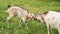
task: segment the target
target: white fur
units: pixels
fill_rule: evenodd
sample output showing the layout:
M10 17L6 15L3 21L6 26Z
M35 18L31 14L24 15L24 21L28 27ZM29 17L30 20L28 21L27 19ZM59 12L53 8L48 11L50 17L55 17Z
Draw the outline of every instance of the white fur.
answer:
M21 17L21 19L23 22L24 24L25 22L28 17L32 18L32 15L25 10L21 8L16 6L13 6L9 8L8 9L7 11L9 15L6 20L7 21L8 21L14 16L18 16L20 19ZM28 25L26 24L25 24L26 26Z
M47 15L44 17L44 21L46 22L48 33L49 34L49 26L50 24L51 28L55 28L58 29L59 34L60 34L60 28L59 30L60 26L59 27L60 23L60 13L58 12L52 11L48 11Z
M33 14L33 17L42 22L45 22L47 27L48 34L50 34L49 29L49 24L51 28L55 28L58 29L59 34L60 34L60 13L55 11L48 11L48 13L46 14L35 15L35 17Z

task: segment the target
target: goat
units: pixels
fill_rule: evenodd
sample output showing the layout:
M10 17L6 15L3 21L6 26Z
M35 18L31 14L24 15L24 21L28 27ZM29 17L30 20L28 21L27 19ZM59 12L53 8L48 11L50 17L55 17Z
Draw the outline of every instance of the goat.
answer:
M9 15L6 20L7 21L8 21L14 16L18 16L16 17L21 18L22 22L27 26L28 29L27 23L25 23L26 19L30 17L31 18L32 18L32 14L28 12L28 11L21 8L21 7L16 6L12 6L10 7L9 5L9 9L8 7L7 11ZM20 24L20 23L19 22L19 24Z
M60 34L60 13L55 11L48 11L48 13L44 14L37 15L33 15L34 19L36 19L42 22L45 22L47 27L48 34L50 34L49 29L49 25L51 28L55 28L58 29L59 34Z

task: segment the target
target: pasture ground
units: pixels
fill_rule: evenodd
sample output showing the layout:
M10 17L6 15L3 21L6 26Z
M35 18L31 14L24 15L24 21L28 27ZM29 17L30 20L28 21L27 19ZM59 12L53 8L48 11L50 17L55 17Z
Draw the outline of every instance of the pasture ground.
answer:
M8 26L6 20L6 19L8 15L8 13L6 13L7 7L9 3L12 7L13 6L15 5L22 6L31 13L36 14L38 14L46 12L50 10L59 11L60 11L60 1L58 0L0 0L0 34L8 34L11 30L12 32L12 29L16 27L16 25L17 27L20 21L21 23L21 20L19 18L15 17L12 18L9 25L9 29L7 26ZM28 20L27 18L26 24L27 22L29 27L28 31L24 24L22 24L21 28L19 28L13 32L11 33L14 34L47 34L47 30L45 24L42 23L35 20L31 20L30 17ZM52 32L50 30L51 34L58 34L58 31L55 29L53 29Z

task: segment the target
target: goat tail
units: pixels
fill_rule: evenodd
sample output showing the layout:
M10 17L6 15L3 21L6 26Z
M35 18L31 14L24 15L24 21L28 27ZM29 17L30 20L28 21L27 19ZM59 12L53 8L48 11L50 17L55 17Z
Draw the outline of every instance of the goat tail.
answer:
M8 9L9 8L12 6L8 5Z

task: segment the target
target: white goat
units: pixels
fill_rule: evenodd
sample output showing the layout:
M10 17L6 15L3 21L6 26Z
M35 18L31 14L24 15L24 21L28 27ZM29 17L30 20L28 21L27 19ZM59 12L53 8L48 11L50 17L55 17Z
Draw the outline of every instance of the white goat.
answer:
M32 18L32 14L27 12L27 11L21 8L22 7L15 6L13 6L9 8L8 9L7 11L9 15L6 20L7 21L9 21L13 16L17 16L17 17L21 18L21 19L23 22L23 24L24 22L27 27L27 24L25 22L27 18L30 18L28 17Z
M50 34L49 29L49 24L51 28L55 28L58 29L59 34L60 34L60 13L55 11L48 11L48 13L46 14L37 15L33 15L34 18L41 21L41 22L45 22L47 27L48 34Z

